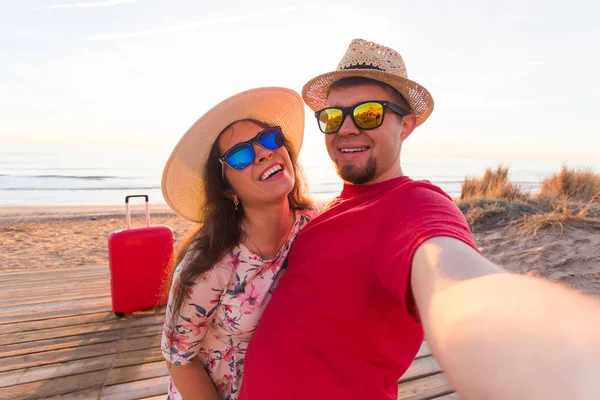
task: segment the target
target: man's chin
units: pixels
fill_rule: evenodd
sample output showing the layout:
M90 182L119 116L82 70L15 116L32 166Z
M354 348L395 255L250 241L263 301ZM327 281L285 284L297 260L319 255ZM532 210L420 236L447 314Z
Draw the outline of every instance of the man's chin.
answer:
M373 179L375 175L376 169L376 164L375 160L371 158L365 166L358 166L350 164L347 164L340 167L337 163L336 168L338 174L346 183L357 184L363 184L367 183Z

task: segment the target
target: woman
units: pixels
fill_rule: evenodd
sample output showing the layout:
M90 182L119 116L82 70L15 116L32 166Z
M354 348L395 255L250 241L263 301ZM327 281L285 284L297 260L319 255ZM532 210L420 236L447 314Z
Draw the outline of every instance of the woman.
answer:
M217 105L198 120L182 138L172 153L163 173L162 189L166 201L175 212L183 217L201 224L180 247L176 259L163 333L162 352L170 367L171 379L168 399L236 399L241 384L245 351L279 276L283 271L287 253L300 230L316 212L304 195L297 162L297 153L302 143L304 123L304 104L298 93L282 88L260 88L238 94Z

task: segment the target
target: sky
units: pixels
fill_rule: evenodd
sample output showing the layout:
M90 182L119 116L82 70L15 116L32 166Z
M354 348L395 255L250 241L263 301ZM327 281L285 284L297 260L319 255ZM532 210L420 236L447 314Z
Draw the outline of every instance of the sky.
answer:
M597 21L600 3L591 1L501 1L462 0L454 1L294 1L102 0L0 0L0 145L63 146L144 146L172 147L192 123L216 103L240 91L261 86L285 86L300 92L304 83L315 76L334 70L353 38L362 38L394 48L404 57L409 77L426 87L435 99L435 110L427 122L417 129L404 145L403 154L457 157L478 157L594 163L600 161L600 75L600 25ZM304 151L324 151L323 138L308 107Z

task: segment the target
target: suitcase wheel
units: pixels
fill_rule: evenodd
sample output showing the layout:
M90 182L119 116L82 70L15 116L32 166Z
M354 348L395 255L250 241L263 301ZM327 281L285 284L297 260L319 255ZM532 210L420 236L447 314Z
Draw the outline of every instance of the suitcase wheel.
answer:
M117 317L121 318L125 316L125 314L121 312L116 312L114 313Z

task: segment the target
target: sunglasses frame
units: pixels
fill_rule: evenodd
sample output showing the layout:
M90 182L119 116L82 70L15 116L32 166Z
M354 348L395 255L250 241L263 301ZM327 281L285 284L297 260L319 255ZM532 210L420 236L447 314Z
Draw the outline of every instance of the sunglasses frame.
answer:
M225 151L223 155L219 157L222 167L222 178L224 181L224 170L223 165L225 164L236 171L240 171L248 167L254 161L256 157L256 153L253 146L255 143L267 150L273 151L285 146L287 140L280 126L275 126L266 128L257 133L258 134L248 141L238 143L234 145L226 151ZM251 163L242 168L236 168L231 165L226 159L231 151L239 147L245 147L248 146L253 154L253 158ZM261 144L258 138L266 132L271 130L276 130L282 136L283 140L283 144L275 149L270 149Z
M365 130L371 130L379 128L383 124L385 117L385 110L389 108L391 110L402 117L410 114L397 104L388 101L372 100L363 101L352 106L346 107L326 107L315 112L315 115L320 131L325 134L330 134L337 133L342 127L346 117L350 115L353 123L358 129ZM367 103L375 103L379 104L383 107L383 111L381 121L378 126L371 128L363 128L358 125L354 116L354 110L358 107ZM324 132L321 126L319 116L321 113L329 109L342 110L342 120L337 130L330 132Z

